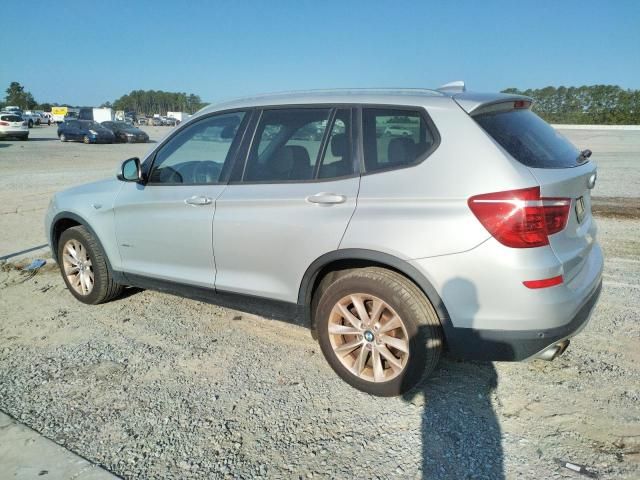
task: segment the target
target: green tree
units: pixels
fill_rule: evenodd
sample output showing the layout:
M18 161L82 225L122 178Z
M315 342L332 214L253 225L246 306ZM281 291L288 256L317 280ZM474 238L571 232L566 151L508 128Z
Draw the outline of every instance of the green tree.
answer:
M30 92L24 90L24 87L18 82L15 81L10 83L10 86L6 90L5 104L18 106L24 110L33 109L37 104Z

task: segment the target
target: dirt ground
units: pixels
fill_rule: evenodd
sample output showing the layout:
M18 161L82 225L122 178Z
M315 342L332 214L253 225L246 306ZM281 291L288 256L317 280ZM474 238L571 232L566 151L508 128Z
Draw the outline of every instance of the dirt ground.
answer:
M356 478L565 478L640 479L640 220L636 213L640 194L640 132L562 131L580 147L592 149L600 167L595 210L606 259L603 294L589 324L564 355L554 362L483 363L443 360L434 375L421 389L403 398L378 399L353 390L332 372L306 328L151 291L129 290L122 299L100 306L88 307L72 299L51 260L34 275L21 269L34 257L49 258L40 251L4 262L0 271L0 409L67 448L125 478ZM44 243L42 216L52 191L112 174L122 159L144 153L151 145L86 145L57 143L53 128L33 129L30 142L0 142L0 256ZM579 474L561 465L564 461L586 466L587 474ZM168 128L147 128L156 141Z

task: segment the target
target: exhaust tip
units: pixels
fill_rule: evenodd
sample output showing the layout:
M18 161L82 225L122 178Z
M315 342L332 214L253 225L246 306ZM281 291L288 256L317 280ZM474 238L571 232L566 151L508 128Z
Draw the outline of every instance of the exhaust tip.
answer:
M551 361L555 359L564 353L570 344L570 340L565 340L552 345L551 345L541 352L537 354L535 358L547 361Z

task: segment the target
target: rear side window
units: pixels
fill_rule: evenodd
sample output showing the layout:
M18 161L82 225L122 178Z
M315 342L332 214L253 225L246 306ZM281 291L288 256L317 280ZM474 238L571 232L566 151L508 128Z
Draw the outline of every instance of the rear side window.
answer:
M363 113L363 136L365 171L370 172L393 168L399 168L418 163L435 145L436 141L434 132L430 128L423 113L417 110L364 108Z
M486 113L477 115L473 117L479 125L514 158L527 167L538 168L566 168L578 166L579 151L570 142L534 113L527 109Z
M20 116L14 115L2 115L1 117L0 115L0 120L6 121L9 122L18 122L22 121L22 118Z
M249 154L243 179L246 182L272 182L312 180L320 150L329 119L331 110L327 108L309 109L288 109L268 110L264 111L255 133L255 139Z

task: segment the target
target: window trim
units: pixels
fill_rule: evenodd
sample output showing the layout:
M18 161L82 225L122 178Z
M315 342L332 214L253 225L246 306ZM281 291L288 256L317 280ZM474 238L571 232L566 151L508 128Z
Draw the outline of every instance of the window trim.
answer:
M414 167L422 163L437 150L441 142L441 136L435 124L424 106L393 105L391 104L361 104L359 108L359 133L361 153L361 175L366 176ZM433 144L421 156L417 157L415 161L407 164L387 167L371 171L367 171L365 162L364 143L364 129L363 125L365 109L394 110L407 111L419 114L425 122L427 128L433 136Z
M243 167L239 179L229 181L227 185L269 185L292 184L323 183L342 180L358 177L362 174L356 164L361 162L355 155L354 145L358 142L356 134L359 130L355 124L355 111L358 107L358 104L323 103L314 103L310 104L295 104L263 105L256 107L256 117L249 140L243 149L243 158L238 161L243 162ZM351 129L351 135L349 139L354 164L351 173L343 176L327 178L315 178L304 180L283 180L245 181L244 177L250 153L254 145L258 128L264 112L268 110L280 110L282 109L291 110L328 109L330 110L327 127L323 136L320 150L324 154L333 124L337 110L345 109L350 111Z
M194 186L216 186L228 184L229 176L237 159L239 151L244 143L247 131L247 127L252 119L255 108L251 107L247 108L237 108L217 111L195 118L191 121L182 123L177 130L165 138L145 160L143 164L144 186L154 187L161 186L181 186L185 187ZM169 142L184 130L195 124L212 117L241 112L245 113L228 152L227 156L231 155L223 164L220 177L218 181L214 183L210 182L188 183L173 183L150 182L149 179L156 161L157 155L164 147ZM145 167L148 160L149 166ZM228 162L229 168L225 169Z

